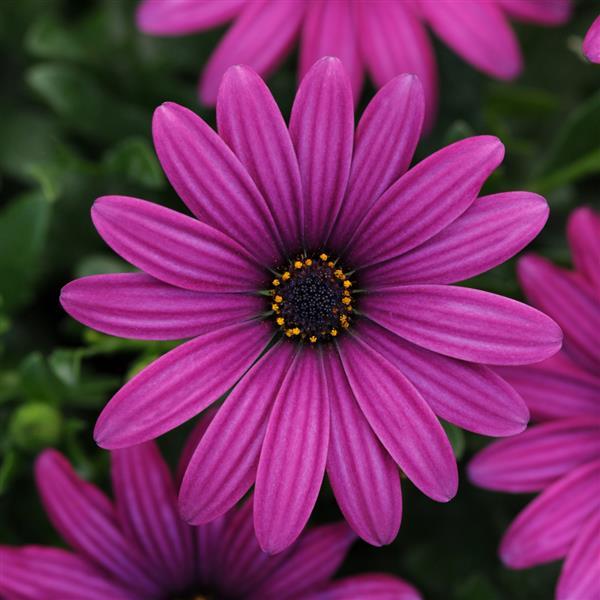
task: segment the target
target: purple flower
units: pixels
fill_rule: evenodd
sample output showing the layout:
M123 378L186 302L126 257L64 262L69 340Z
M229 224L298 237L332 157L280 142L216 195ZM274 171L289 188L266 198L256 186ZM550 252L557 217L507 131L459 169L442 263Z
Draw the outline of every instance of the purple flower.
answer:
M538 257L524 257L519 264L520 281L529 299L556 319L565 333L564 351L538 365L500 370L501 374L522 394L536 419L542 422L520 435L492 444L475 457L469 467L470 479L483 487L511 492L542 492L518 516L505 534L500 549L501 558L508 567L525 568L566 557L556 594L558 600L600 598L600 580L597 575L600 556L600 506L598 499L600 480L600 349L598 342L600 327L600 218L589 209L583 208L573 212L568 225L568 233L576 272L567 272Z
M349 72L355 100L359 98L365 71L379 88L397 75L408 72L418 75L424 85L429 119L433 117L437 100L437 76L433 48L426 30L427 26L466 61L489 75L501 79L513 79L522 69L522 59L517 39L507 18L547 25L561 24L569 18L571 0L511 0L461 1L415 0L411 2L396 0L375 1L369 0L288 0L284 2L271 0L143 0L138 9L137 22L140 29L148 34L174 36L206 30L233 20L233 24L205 66L198 91L203 104L214 105L221 79L228 67L240 63L247 64L265 77L276 69L300 39L299 78L302 79L316 60L327 55L339 56Z
M285 552L272 558L261 551L253 534L252 505L249 501L212 523L192 528L179 519L176 502L176 487L167 466L153 441L141 445L111 452L114 502L100 490L79 478L66 459L55 450L47 450L39 456L36 465L36 479L42 500L53 525L73 550L38 546L12 547L0 546L0 596L6 600L60 599L65 600L143 600L171 598L227 598L231 600L348 600L358 598L388 600L417 600L421 597L414 588L400 579L385 574L367 574L331 581L355 537L343 522L309 529Z
M600 63L600 15L594 21L587 33L583 42L583 53L592 63Z
M209 522L230 508L255 484L255 526L261 547L271 553L281 551L300 534L315 503L326 470L343 514L359 535L376 546L394 540L401 521L400 469L421 490L436 501L449 501L457 491L457 469L451 446L436 416L477 433L504 437L524 430L529 410L517 393L486 365L514 365L540 361L559 351L562 333L551 319L529 306L491 293L448 285L487 270L516 253L537 234L547 220L548 204L536 194L514 192L476 198L483 183L503 158L503 146L495 137L472 137L444 148L407 171L420 133L424 112L421 88L415 76L401 76L386 84L367 108L355 132L350 83L338 59L321 59L302 82L293 107L289 131L264 82L248 67L233 67L225 76L217 104L218 135L191 111L171 103L156 110L153 127L156 150L167 176L197 220L143 200L115 196L98 199L91 212L96 227L109 246L145 273L91 276L66 285L61 300L68 313L85 324L112 335L148 339L195 338L160 358L131 380L113 397L96 422L95 438L103 448L120 448L150 440L185 422L232 389L193 455L179 495L182 513L191 524Z

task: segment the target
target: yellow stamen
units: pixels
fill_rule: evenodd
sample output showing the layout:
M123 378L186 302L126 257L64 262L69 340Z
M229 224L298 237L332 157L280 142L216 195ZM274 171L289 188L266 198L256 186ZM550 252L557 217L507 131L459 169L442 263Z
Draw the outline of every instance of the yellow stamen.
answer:
M345 279L345 276L342 270L340 269L336 269L334 272L335 277L342 280Z
M350 324L346 321L342 323L342 327L345 329L349 328Z
M287 329L286 331L285 329L285 333L287 337L291 337L293 335L293 331L291 329Z
M285 322L284 318L282 317L278 317L276 320L276 321L279 326L283 326Z
M289 280L291 276L291 274L287 271L283 273L282 278L285 281Z
M346 288L348 288L352 286L352 285L351 281L347 280L346 279L343 283L343 286Z
M344 305L349 305L351 302L352 301L350 297L345 297L343 298L342 299L342 303L346 304Z
M301 331L300 328L296 327L292 330L292 333L295 335L299 335Z
M322 261L326 261L328 259L328 255L325 253L321 253L319 257Z
M326 264L331 268L335 267L334 266L334 262L330 261Z
M271 306L271 307L274 312L278 312L279 310L279 305L275 303L274 302Z
M297 269L301 269L303 267L303 263L300 261L295 261L294 263L294 267Z
M333 328L334 329L331 329L330 333L333 337L337 336L338 333L337 329Z
M313 335L313 337L312 335L309 339L309 341L312 343L316 343L317 339L317 337Z
M283 302L283 297L279 295L276 295L274 299L276 303L280 303Z
M280 283L279 279L275 279L272 281L272 285L276 287L280 285Z
M313 262L312 259L309 258L305 260L305 265L307 266L311 266Z

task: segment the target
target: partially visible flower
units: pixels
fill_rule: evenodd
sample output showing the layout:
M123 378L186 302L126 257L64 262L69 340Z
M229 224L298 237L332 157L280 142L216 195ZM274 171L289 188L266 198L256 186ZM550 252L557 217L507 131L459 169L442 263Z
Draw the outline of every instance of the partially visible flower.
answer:
M585 37L583 44L583 53L592 63L600 63L600 16L598 16L592 24Z
M261 551L253 534L252 503L248 501L215 522L199 527L191 527L181 521L177 512L175 484L157 447L152 441L141 445L111 452L114 502L94 486L80 479L64 457L55 450L46 450L36 462L36 480L45 508L52 523L73 551L50 547L34 546L14 547L0 546L0 596L5 600L161 600L167 598L187 599L270 600L353 600L357 599L419 600L420 596L414 588L398 578L382 574L367 574L331 580L356 536L343 522L308 529L286 552L271 558Z
M525 568L566 557L556 594L558 600L586 600L600 597L600 345L597 340L600 329L600 219L590 208L576 210L567 224L575 271L569 272L559 268L544 259L533 256L524 257L519 264L519 276L525 292L531 301L552 316L562 326L565 336L564 349L557 355L537 365L500 370L501 374L520 392L528 404L535 419L541 422L520 435L491 444L474 458L469 467L470 478L482 487L511 492L542 492L520 514L506 532L500 547L500 556L506 565L513 568Z
M206 30L234 20L233 24L211 57L202 74L199 92L202 103L214 105L220 80L228 67L240 63L249 65L265 78L276 69L299 38L300 42L299 79L303 78L314 62L325 55L338 56L349 71L355 100L359 97L365 71L378 88L396 76L406 72L417 74L425 87L429 119L434 115L437 101L437 75L432 45L426 30L427 26L466 61L489 75L501 79L511 79L518 75L523 65L517 39L507 18L554 26L566 21L570 12L570 0L415 0L408 2L397 0L374 1L370 0L142 0L137 13L137 22L140 29L149 34L174 36Z
M193 524L208 522L232 507L255 483L254 514L257 537L265 551L280 552L298 536L312 512L326 471L343 514L359 535L377 546L394 540L401 522L402 502L398 466L419 489L437 501L449 501L456 493L458 478L453 450L436 415L461 427L487 435L508 436L524 430L529 416L524 400L487 365L515 365L540 361L559 351L562 335L554 321L531 307L491 293L450 285L492 268L522 249L543 227L549 210L543 197L518 191L476 198L485 180L502 160L505 151L499 140L489 136L471 137L443 149L408 170L423 122L423 95L417 78L406 74L387 83L368 106L355 132L349 80L339 60L329 58L319 61L302 82L293 107L289 130L265 83L249 67L232 67L223 79L217 109L219 136L191 111L169 102L156 110L153 127L158 156L170 181L197 219L142 200L115 196L98 199L91 212L96 228L112 248L144 272L91 276L66 285L60 298L67 312L87 325L116 336L151 339L195 338L158 359L126 384L111 400L96 423L95 438L101 446L112 449L140 443L182 424L231 390L191 460L180 493L182 515Z

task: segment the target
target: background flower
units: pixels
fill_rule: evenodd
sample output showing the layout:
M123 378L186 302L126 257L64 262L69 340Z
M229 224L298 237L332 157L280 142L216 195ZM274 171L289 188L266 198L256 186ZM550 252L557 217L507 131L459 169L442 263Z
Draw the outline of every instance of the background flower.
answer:
M433 49L426 30L427 26L466 61L490 75L502 79L514 79L522 69L522 60L517 39L509 24L509 18L546 25L565 23L570 13L570 0L497 0L482 2L415 0L407 2L389 0L381 2L367 0L315 1L296 0L281 2L266 0L247 2L240 0L203 1L175 0L142 0L137 15L138 27L148 34L173 36L202 31L235 20L204 69L198 90L203 103L215 105L220 80L228 67L240 63L249 65L264 77L270 75L282 62L296 41L300 39L299 76L300 81L315 61L328 55L340 57L349 72L356 102L359 97L365 72L369 73L376 86L380 87L396 76L405 72L414 73L422 80L426 94L428 119L432 118L437 106L437 75Z
M81 479L62 455L55 450L47 450L39 456L36 465L37 486L50 520L73 551L34 545L19 547L0 546L0 592L6 600L38 600L49 598L88 600L147 600L177 597L225 597L232 600L269 599L315 600L373 598L384 600L417 600L421 597L414 588L400 579L382 574L369 574L331 580L355 538L343 523L319 526L307 531L288 551L274 559L261 553L252 531L252 502L246 502L217 521L201 527L188 527L179 517L176 505L176 486L155 443L149 442L138 446L112 452L111 461L114 501L110 500L101 490Z
M597 574L600 551L600 506L598 502L598 488L600 477L600 358L596 333L600 327L600 219L591 209L583 208L573 213L568 224L568 232L575 272L567 272L538 257L528 255L519 261L520 280L529 299L554 317L561 325L565 334L564 350L554 357L537 365L501 371L528 403L533 414L539 422L522 434L490 445L471 461L468 471L472 480L483 487L512 492L542 492L518 516L505 534L500 549L500 556L506 565L513 568L525 568L566 557L556 592L557 600L593 598L600 594L600 584Z
M583 44L583 51L588 60L595 63L600 63L600 16L598 16L593 23L586 35Z
M69 283L61 292L61 303L75 318L105 333L137 338L168 339L196 336L147 367L111 398L95 427L95 439L104 448L119 448L155 438L196 415L233 387L191 460L180 493L182 515L193 524L208 522L226 511L255 483L255 528L260 545L266 552L280 552L299 535L314 507L326 469L341 510L358 534L375 546L392 542L399 528L402 508L398 468L432 500L449 501L457 491L457 469L451 446L436 415L456 425L487 435L510 435L523 430L529 414L520 397L485 365L515 365L540 361L559 351L562 335L556 323L530 307L490 293L447 285L488 270L516 253L537 234L547 219L547 203L537 195L517 192L476 198L484 181L504 156L499 140L483 135L452 144L408 170L424 118L420 82L412 75L400 76L383 87L363 114L354 137L350 85L340 60L325 57L313 66L299 88L288 129L264 82L248 67L232 67L223 78L217 109L220 137L198 117L178 105L166 104L156 110L153 127L156 150L167 175L198 221L142 200L122 197L101 197L91 212L98 231L114 250L145 273L92 276Z

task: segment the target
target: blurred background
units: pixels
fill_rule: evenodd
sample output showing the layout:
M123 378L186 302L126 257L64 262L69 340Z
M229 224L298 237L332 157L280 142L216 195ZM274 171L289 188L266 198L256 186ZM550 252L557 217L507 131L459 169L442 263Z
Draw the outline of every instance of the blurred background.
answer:
M129 269L102 242L91 224L89 209L96 196L113 193L141 197L184 210L161 171L153 150L150 131L152 109L167 99L187 105L214 125L214 112L199 107L195 94L199 71L223 32L219 31L169 40L139 35L134 26L135 0L3 0L0 4L0 340L0 543L61 544L45 518L33 484L32 464L37 452L45 446L56 446L68 456L80 473L108 489L108 455L93 445L91 430L102 405L127 378L175 344L120 340L88 330L66 316L57 303L61 286L77 276ZM580 50L582 37L599 10L597 1L577 1L571 23L557 29L516 25L527 65L519 80L511 84L497 83L478 73L436 41L441 87L441 108L433 132L419 144L418 159L451 142L473 134L487 133L499 136L508 148L505 162L489 180L484 191L531 190L543 194L551 205L550 223L530 248L562 264L570 264L564 233L566 215L576 206L600 201L600 67L585 63ZM358 542L342 570L347 573L374 570L397 573L417 586L427 598L467 600L551 599L559 564L517 572L503 569L495 552L502 532L529 497L490 493L470 486L463 472L468 458L488 440L447 427L462 468L460 493L449 505L435 504L404 482L405 507L402 528L395 544L380 550ZM512 261L468 283L520 299ZM296 81L295 56L269 82L286 118L292 103ZM164 453L174 463L190 423L160 440ZM330 492L325 488L313 518L320 522L340 518ZM361 111L374 91L366 88L360 106Z

